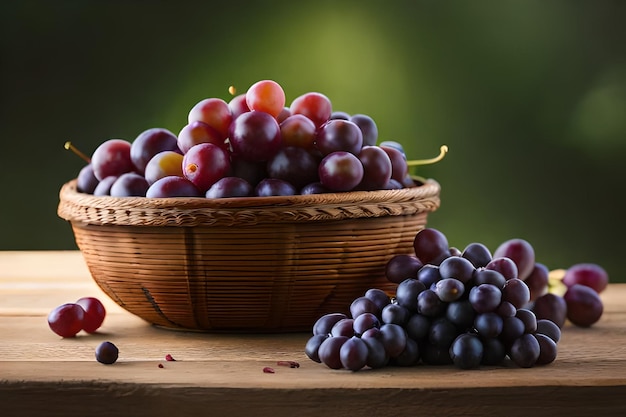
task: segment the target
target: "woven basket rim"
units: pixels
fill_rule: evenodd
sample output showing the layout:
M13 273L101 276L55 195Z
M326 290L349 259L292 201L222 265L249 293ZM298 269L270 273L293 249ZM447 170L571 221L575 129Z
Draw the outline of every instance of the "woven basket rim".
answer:
M60 188L57 214L64 220L99 225L110 224L128 226L170 226L235 225L276 222L280 223L289 222L309 221L411 214L422 211L434 211L440 206L439 195L441 188L435 179L427 179L423 184L412 187L394 190L358 191L305 195L260 197L217 198L213 199L202 197L151 198L141 197L100 197L78 192L76 186L77 181L75 177Z

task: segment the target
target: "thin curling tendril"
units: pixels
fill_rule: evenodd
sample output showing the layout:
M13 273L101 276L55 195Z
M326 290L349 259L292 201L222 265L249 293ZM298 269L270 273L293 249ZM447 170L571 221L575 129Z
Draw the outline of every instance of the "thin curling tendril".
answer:
M407 160L407 164L409 168L422 165L426 165L433 164L442 160L445 156L449 150L447 145L442 145L440 148L440 153L436 157L428 159L414 160ZM424 177L417 175L411 175L411 177L414 181L423 182L427 181Z

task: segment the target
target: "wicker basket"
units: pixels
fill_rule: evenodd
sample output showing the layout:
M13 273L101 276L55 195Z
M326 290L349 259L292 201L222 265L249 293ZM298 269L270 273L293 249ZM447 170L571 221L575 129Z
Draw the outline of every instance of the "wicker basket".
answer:
M440 185L430 179L422 185L401 190L340 193L283 197L262 197L215 199L195 198L168 198L160 199L97 197L77 192L75 179L61 188L58 215L71 223L77 244L95 281L105 293L125 309L151 323L162 327L206 331L275 332L308 331L319 316L328 312L347 312L352 301L371 287L380 288L392 293L396 287L384 278L385 263L396 254L412 252L412 242L417 232L425 227L428 213L439 208Z

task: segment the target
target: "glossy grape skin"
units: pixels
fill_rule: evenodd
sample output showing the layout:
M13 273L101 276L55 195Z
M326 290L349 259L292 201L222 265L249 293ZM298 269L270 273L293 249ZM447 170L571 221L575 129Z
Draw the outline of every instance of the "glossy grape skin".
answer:
M398 304L388 304L382 309L381 314L381 318L383 323L391 323L399 325L404 327L407 323L412 313L405 307Z
M415 256L406 254L399 254L394 256L386 263L385 270L385 275L388 281L398 284L408 278L417 278L417 273L423 266L422 262Z
M132 143L130 150L130 156L135 168L138 173L143 174L148 163L157 153L164 151L172 151L179 152L177 136L167 129L161 128L150 128L139 134Z
M482 284L471 288L469 295L469 300L472 306L477 313L485 313L494 311L499 305L502 300L502 293L499 288L491 284Z
M328 193L332 192L327 188L325 187L319 182L314 182L309 184L308 184L301 188L299 193L302 195L321 194Z
M435 265L427 264L420 268L417 274L417 278L422 282L423 282L426 287L429 288L435 283L441 279L441 276L439 272L439 267Z
M524 307L530 300L530 291L528 287L525 282L517 278L508 279L502 289L502 300L507 301L514 305L517 309Z
M535 315L531 310L525 308L521 308L517 310L515 317L519 318L524 324L524 333L535 333L537 329L537 319Z
M300 189L309 183L318 182L318 167L319 161L309 152L303 148L292 146L282 147L268 162L266 170L269 177L286 181L293 185L296 189Z
M342 366L347 369L353 371L357 371L366 366L368 357L368 347L366 343L358 337L353 336L344 343L342 345L339 353Z
M49 314L47 318L48 323L51 330L58 335L65 338L73 337L82 330L84 317L85 313L83 308L79 305L75 303L65 303L53 309Z
M323 158L318 167L318 173L321 184L332 191L339 192L349 191L355 188L361 181L363 177L363 166L359 159L351 153L343 151L337 151L329 154Z
M246 99L246 94L244 93L234 96L228 103L229 109L230 109L233 120L242 114L251 111L247 104Z
M493 259L492 255L488 248L482 243L475 242L467 245L462 252L461 256L466 259L467 259L473 264L475 268L479 268L484 267Z
M405 179L408 172L408 167L405 155L397 149L393 147L387 146L380 146L380 148L386 152L390 158L392 165L392 173L391 178L403 184Z
M174 176L167 176L159 179L149 186L148 190L146 192L146 197L151 198L162 198L185 197L199 197L203 195L198 188L190 181L184 177Z
M403 352L406 346L407 335L405 330L401 326L391 323L387 323L380 326L381 339L386 351L390 358L395 358Z
M383 343L379 339L372 337L368 337L366 338L362 338L362 340L367 346L368 350L368 354L366 364L369 368L375 369L383 367L387 365L389 361L389 357L386 352Z
M444 302L452 302L458 300L464 294L465 288L464 284L460 280L453 278L443 278L443 279L435 283L435 291L440 299Z
M216 129L201 121L194 121L184 126L178 134L177 145L182 153L186 153L195 145L202 143L212 143L224 149L227 149L227 145L222 134L216 130Z
M417 300L420 293L426 289L423 283L415 278L410 278L403 281L397 286L396 291L396 300L398 304L404 307L410 311L417 311Z
M100 181L109 176L119 176L125 173L133 171L135 167L132 161L130 152L131 148L131 143L121 139L110 139L101 143L92 154L91 161L93 168L95 177Z
M332 105L330 100L323 94L316 92L309 92L295 98L292 102L289 107L292 115L301 114L309 118L315 124L316 128L328 121L332 113Z
M75 302L83 308L84 312L82 324L82 329L88 333L94 333L101 327L106 315L106 309L100 300L94 297L82 297Z
M349 113L342 111L333 111L330 116L329 119L333 119L350 120L350 116L351 117Z
M559 328L563 328L564 325L567 318L567 304L561 296L552 293L548 293L539 297L533 302L532 309L538 320L543 319L549 320L556 324Z
M495 311L497 314L504 318L509 317L514 317L517 311L517 309L514 305L507 301L502 301Z
M525 280L532 271L535 264L535 254L534 249L528 241L518 238L510 239L504 242L497 247L493 254L493 258L506 257L514 261L518 270L518 279Z
M513 260L509 258L505 257L494 257L485 267L485 269L494 270L500 272L504 276L507 281L514 278L518 278L518 270L517 266Z
M350 116L349 120L358 126L362 133L363 142L363 146L373 146L377 144L378 138L378 129L376 124L372 117L364 114L355 114Z
M376 311L381 311L386 305L390 304L391 300L385 291L377 288L370 288L365 292L364 296L372 301L376 306L378 310Z
M475 271L473 278L474 285L478 285L488 283L496 286L501 289L506 284L506 280L502 274L496 270L492 270L483 268L480 268Z
M380 315L380 310L376 303L369 298L365 296L360 296L353 300L349 308L351 317L356 318L360 315L364 313L371 313L375 315Z
M206 191L205 196L207 198L221 198L244 197L252 196L254 191L253 187L245 180L243 178L227 176L222 178L216 182Z
M449 246L448 241L445 235L437 229L429 228L424 228L416 234L413 244L414 253L421 262L425 264L432 263L440 264L442 260L449 256Z
M599 294L605 290L609 281L608 273L600 266L596 264L586 263L582 263L580 264L576 264L568 268L563 277L562 282L568 287L578 284L584 285L590 287Z
M487 338L494 338L500 335L502 331L504 322L502 318L497 313L492 312L485 313L479 314L475 317L474 323L474 327L480 336Z
M567 306L567 319L574 324L581 327L589 327L595 323L601 318L603 311L603 304L598 294L593 288L580 284L574 284L568 288L563 297Z
M387 140L386 141L382 141L379 145L379 146L384 147L388 147L393 148L400 152L400 153L406 160L406 153L404 148L400 142Z
M109 194L113 197L145 197L149 185L144 176L134 172L128 172L118 177L116 181L112 184Z
M95 188L93 194L95 196L109 196L112 185L117 180L118 176L109 176L99 181L98 185Z
M417 309L418 313L428 317L435 317L439 316L444 313L446 308L446 304L440 299L436 292L431 289L427 289L419 293L417 300Z
M550 320L546 319L537 319L537 327L536 334L542 334L552 339L556 343L558 343L561 337L561 330L555 323Z
M247 107L253 111L259 111L267 113L276 118L281 112L285 105L285 94L283 88L276 82L272 80L261 80L251 85L245 94Z
M318 353L319 348L322 343L328 338L328 334L315 334L309 338L305 346L305 354L312 360L318 363L321 363Z
M314 324L312 329L313 335L326 335L330 334L333 326L340 320L348 318L345 314L341 313L328 313L318 318Z
M453 278L464 284L469 282L473 277L475 270L475 268L470 261L462 257L454 256L450 256L442 261L439 266L439 271L442 278Z
M515 340L509 350L509 356L514 363L520 367L525 368L530 368L536 363L540 353L540 346L535 336L531 334L524 334Z
M176 176L183 177L183 155L175 151L163 151L156 154L146 165L144 176L149 185L150 185L159 179L168 176Z
M342 345L348 341L350 337L344 336L333 336L325 339L320 345L318 349L318 356L321 362L331 369L340 369L344 366L341 362L340 352Z
M325 156L334 152L343 151L356 155L359 153L363 145L363 140L362 133L358 126L350 121L340 120L330 120L317 129L315 141L315 147Z
M546 365L552 363L556 359L558 350L556 342L549 337L545 335L541 334L535 334L534 337L536 338L539 345L540 352L538 357L535 363L537 365Z
M297 194L297 189L293 185L286 181L274 178L267 178L262 180L258 183L254 189L254 195L263 197L274 196L289 196Z
M204 194L216 181L227 175L230 169L230 161L228 153L223 149L211 143L202 143L192 147L184 156L183 161L183 175L190 181Z
M314 147L316 135L316 126L309 118L301 114L295 114L288 117L280 123L281 136L284 146L295 146L307 149L313 149Z
M356 189L371 191L384 189L390 180L392 170L391 161L387 154L380 147L374 146L363 146L357 155L363 166L364 172L361 182L357 185Z
M450 356L455 366L461 369L474 369L479 367L482 361L484 348L481 341L477 335L469 333L463 333L454 340L450 347Z
M233 156L250 161L267 161L276 154L282 145L279 125L275 118L267 113L258 111L252 111L241 115L230 124L229 139L232 150Z
M105 341L98 345L95 351L95 356L97 361L103 364L109 365L115 363L119 356L119 350L112 342Z
M534 301L534 300L548 292L549 286L549 269L544 265L536 262L531 272L524 281L529 288L530 294L530 301Z
M205 123L214 129L220 134L222 139L227 138L229 133L229 127L233 119L232 113L228 104L224 100L217 98L208 98L200 101L192 107L188 115L188 123L190 124L196 121L200 121Z
M381 324L378 318L375 314L369 313L363 313L354 319L353 325L353 329L355 334L360 336L367 330L371 328L379 328Z
M93 194L93 193L99 182L94 173L92 164L87 164L80 170L77 176L77 191L88 194Z
M279 125L292 115L291 112L291 110L287 107L283 107L283 108L276 118L277 122L278 120Z
M332 337L343 336L351 337L354 336L354 319L350 318L344 318L335 323L331 329L330 333Z

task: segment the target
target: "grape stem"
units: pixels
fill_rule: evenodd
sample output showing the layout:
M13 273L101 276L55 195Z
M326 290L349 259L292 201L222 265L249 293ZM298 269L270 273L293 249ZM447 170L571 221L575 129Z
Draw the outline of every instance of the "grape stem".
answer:
M433 158L428 159L414 160L408 160L407 163L408 167L423 165L433 164L443 159L448 151L448 147L447 145L443 145L440 147L440 151L439 155Z
M66 150L70 150L76 154L78 156L88 163L92 162L91 161L90 158L83 153L79 150L69 141L65 142L64 147Z

